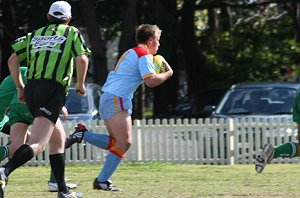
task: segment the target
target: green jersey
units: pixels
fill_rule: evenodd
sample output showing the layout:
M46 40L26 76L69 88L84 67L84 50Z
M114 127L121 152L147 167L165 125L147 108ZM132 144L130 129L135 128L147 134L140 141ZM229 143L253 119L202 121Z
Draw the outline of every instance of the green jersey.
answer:
M7 123L9 119L8 118L5 114L8 107L12 101L15 95L18 102L17 91L14 82L11 75L9 75L4 79L0 85L0 131L1 131L3 126ZM20 67L21 73L24 83L26 83L26 77L27 67Z
M83 38L78 29L72 26L69 26L65 24L51 24L29 33L25 36L18 39L12 44L12 48L17 55L20 62L26 60L28 67L27 80L44 79L54 80L66 87L66 94L70 84L73 71L73 59L78 56L84 54L89 56L91 52L86 46Z

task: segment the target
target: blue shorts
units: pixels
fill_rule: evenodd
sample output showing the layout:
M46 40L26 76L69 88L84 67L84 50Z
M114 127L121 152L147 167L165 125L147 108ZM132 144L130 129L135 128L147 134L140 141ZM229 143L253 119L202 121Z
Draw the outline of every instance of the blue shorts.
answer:
M100 98L99 105L99 110L101 118L101 119L105 120L109 120L117 113L121 111L127 111L130 116L132 113L132 103L131 99L119 97L114 95L110 93L103 93Z

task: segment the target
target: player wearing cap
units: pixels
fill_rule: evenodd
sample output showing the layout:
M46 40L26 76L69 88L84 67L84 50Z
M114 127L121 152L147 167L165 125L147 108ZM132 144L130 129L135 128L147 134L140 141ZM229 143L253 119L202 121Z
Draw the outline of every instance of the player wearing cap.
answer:
M0 146L0 162L6 158L11 157L18 148L27 140L31 133L27 130L28 126L32 124L33 118L26 104L22 103L18 100L17 93L18 93L15 86L11 74L4 79L0 85L0 131L10 136L10 141L8 144ZM48 182L48 190L52 192L57 192L58 190L57 184L54 176L51 170L50 178ZM22 79L26 85L26 79L27 67L21 66L20 68ZM71 183L67 183L67 187L71 189L76 188L78 185ZM68 137L66 141L68 143L67 146L70 147L72 142L68 141ZM67 110L62 112L67 114ZM7 115L7 109L9 110Z
M52 4L47 15L49 22L47 26L38 29L16 40L12 45L13 52L8 61L9 68L18 92L18 99L26 103L34 119L31 129L31 135L28 142L17 149L10 161L0 168L0 197L4 196L4 190L9 176L13 171L27 162L35 156L41 153L49 142L49 154L50 164L58 186L58 197L82 197L82 193L71 193L66 185L64 176L65 166L64 154L65 132L63 127L58 118L60 111L64 104L66 99L66 95L69 88L73 71L73 59L75 59L77 74L77 82L75 88L77 93L84 95L86 91L84 83L88 67L88 57L90 50L86 47L83 39L77 28L68 25L71 19L71 6L66 1L57 1ZM25 88L20 73L19 65L23 61L27 61L28 68L27 81Z

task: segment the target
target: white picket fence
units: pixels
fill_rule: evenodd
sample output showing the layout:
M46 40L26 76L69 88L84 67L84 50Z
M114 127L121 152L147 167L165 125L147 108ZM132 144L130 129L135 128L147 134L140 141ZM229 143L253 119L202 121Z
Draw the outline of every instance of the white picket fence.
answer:
M296 141L297 133L296 125L288 119L204 119L189 119L176 119L164 120L135 120L133 124L133 142L131 148L126 154L125 161L132 162L147 162L154 161L199 164L250 164L254 163L256 155L259 154L264 144L271 143L276 146L291 141ZM106 151L100 149L87 143L73 145L71 148L66 150L66 164L98 164L104 162ZM49 164L49 152L47 147L44 152L26 164L32 166ZM103 121L98 120L92 122L84 123L90 131L97 133L107 133ZM276 159L272 163L299 163L298 158L292 159ZM66 122L65 127L67 133L73 133L76 122ZM6 135L1 134L1 144L7 143L8 139Z

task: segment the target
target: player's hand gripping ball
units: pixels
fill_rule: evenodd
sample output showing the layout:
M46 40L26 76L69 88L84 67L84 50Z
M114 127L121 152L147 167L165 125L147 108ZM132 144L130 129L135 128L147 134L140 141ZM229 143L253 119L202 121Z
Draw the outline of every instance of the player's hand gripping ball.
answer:
M153 61L155 68L156 73L162 73L166 71L165 59L160 55L156 55L153 57Z

